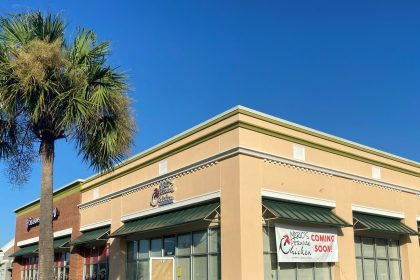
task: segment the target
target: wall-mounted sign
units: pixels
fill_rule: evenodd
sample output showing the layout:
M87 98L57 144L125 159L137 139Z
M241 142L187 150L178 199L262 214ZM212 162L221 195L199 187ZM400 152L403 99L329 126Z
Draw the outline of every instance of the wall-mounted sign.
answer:
M161 182L160 181L159 187L154 189L151 198L150 204L152 207L161 206L173 203L174 199L174 198L173 194L175 189L174 188L173 184L172 179L168 179Z
M40 220L40 217L35 218L29 217L26 221L25 223L27 231L28 231L33 227L39 224ZM52 214L53 220L58 218L59 214L60 214L58 208L53 208Z
M338 253L337 230L334 228L320 228L304 227L276 224L275 229L278 262L338 262Z

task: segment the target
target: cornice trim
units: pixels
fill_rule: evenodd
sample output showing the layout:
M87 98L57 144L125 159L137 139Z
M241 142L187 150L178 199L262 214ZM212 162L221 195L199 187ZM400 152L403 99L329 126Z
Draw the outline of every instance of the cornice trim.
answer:
M209 127L213 125L223 121L237 114L242 106L237 106L232 108L201 123L162 142L136 155L135 155L114 167L116 169L120 168L133 162L139 159L149 155L168 146L172 144L188 137ZM85 182L88 183L102 175L100 173L92 176L86 179Z
M77 205L80 209L84 209L92 206L106 201L119 196L126 195L132 192L149 187L151 185L159 184L159 182L169 179L173 179L182 175L182 174L190 172L196 169L213 166L217 164L219 160L220 160L233 155L236 149L233 149L194 163L178 169L172 171L156 177L145 181L141 183L133 185L129 187L109 194L94 200Z
M55 202L72 194L80 191L82 185L84 181L82 179L78 179L68 184L53 191L53 201ZM40 200L39 198L37 199L32 201L24 205L23 205L13 211L16 213L16 216L19 216L39 208L39 204Z
M237 106L215 117L161 143L149 149L126 160L115 167L113 175L106 173L104 177L91 185L81 189L83 192L103 184L146 166L157 162L165 158L189 148L234 129L238 128L242 128L296 143L364 162L415 176L420 178L420 172L406 167L397 166L393 163L387 163L377 159L373 159L366 155L359 155L352 151L344 151L327 144L321 144L313 141L307 140L258 125L239 120L234 120L228 123L224 126L208 133L183 145L176 147L165 153L158 155L147 161L134 165L126 170L122 171L118 171L118 169L147 156L196 133L223 121L233 116L242 114L248 116L280 126L313 136L361 151L371 155L378 156L404 164L411 167L420 168L420 164L416 162L353 142L290 122L259 112L241 106ZM96 174L85 180L85 184L87 184L105 174Z
M378 186L389 189L408 193L418 195L420 195L420 190L412 187L405 186L384 182L382 179L381 181L339 170L326 167L279 156L249 148L241 147L237 147L215 155L203 160L154 178L107 195L103 197L84 203L78 205L80 209L87 208L99 203L105 202L113 198L145 187L151 184L158 184L160 181L172 178L182 173L211 163L216 164L221 160L241 154L259 158L269 163L289 165L308 170L314 171L324 175L333 176L349 179L354 181Z
M305 162L298 161L291 159L270 154L263 152L258 151L245 148L241 148L247 150L247 154L262 158L269 162L273 163L277 162L283 164L290 165L314 171L348 179L359 182L380 186L382 187L409 193L413 194L420 195L420 190L410 187L389 183L387 183L382 180L377 180L355 174L326 167Z
M364 145L339 137L314 129L298 124L261 112L248 108L242 106L238 106L239 113L261 120L284 127L329 141L339 144L365 152L382 157L415 167L420 169L420 163L416 161L399 156L389 153Z

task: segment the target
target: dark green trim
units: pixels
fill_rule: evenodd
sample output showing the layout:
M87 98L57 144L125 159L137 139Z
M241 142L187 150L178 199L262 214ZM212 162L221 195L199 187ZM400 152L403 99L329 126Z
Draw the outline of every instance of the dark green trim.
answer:
M275 131L257 126L249 123L243 122L239 122L239 127L267 135L281 139L300 144L310 147L342 156L374 165L389 169L414 176L420 177L420 173L408 169L404 169L399 167L381 162L364 157L351 153L342 151L337 149L333 148L306 140L301 139L293 136L288 135Z
M328 226L337 227L351 227L352 225L348 223L332 212L330 208L321 207L289 202L284 201L280 201L269 199L263 199L262 203L265 208L269 211L278 219L282 221L305 223Z
M70 247L69 243L71 239L69 235L68 237L58 238L53 241L53 248L55 249L64 248L68 248Z
M53 202L55 202L80 191L82 187L82 182L78 181L66 187L58 190L53 193ZM20 216L27 213L39 208L40 206L40 199L37 199L31 203L24 206L15 210L16 216Z
M114 168L116 169L120 168L147 156L151 154L186 138L203 130L227 119L239 113L239 109L236 109L210 122L204 124L192 130L182 134L175 138L171 140L164 142L156 147L145 152L139 154L121 163ZM94 180L102 175L100 173L86 180L85 183L89 183L90 181Z
M112 175L81 190L83 192L104 184L147 166L155 163L161 160L190 148L232 130L238 128L242 128L303 145L342 156L392 170L417 177L420 177L420 172L416 172L411 170L364 157L353 153L347 152L293 136L269 129L243 121L235 121L188 143L182 145L149 160L114 175ZM366 152L416 167L420 166L386 154L373 151L367 148L363 148L353 144L331 137L297 127L278 121L241 109L237 109L215 120L193 130L161 145L145 153L140 154L116 167L117 169L153 153L183 139L208 127L222 121L239 113L254 117L259 119L314 136ZM89 179L85 183L89 182L104 174L99 174Z
M77 238L74 241L70 242L70 245L75 246L91 242L93 242L101 240L107 240L110 232L110 226L105 227L84 232Z
M235 122L223 127L197 139L169 151L149 160L132 167L117 174L109 176L105 179L98 182L82 189L81 191L84 192L124 176L147 166L158 162L166 158L183 151L223 134L239 127L238 122Z
M245 115L274 124L294 130L300 132L313 136L326 140L352 148L375 155L405 164L418 168L420 168L420 164L414 162L410 160L405 159L395 156L379 151L373 150L372 148L366 147L351 143L348 141L339 139L333 136L327 135L326 134L301 127L291 124L290 124L268 117L243 109L238 109L238 112Z
M132 221L127 222L113 233L112 232L111 237L118 237L133 234L143 233L158 230L162 230L172 228L175 226L181 226L197 222L202 221L221 205L218 201L216 202L191 206L187 208L177 209L167 212L162 213Z
M360 213L353 213L353 219L363 225L365 228L364 230L374 231L377 232L381 232L404 235L418 235L418 232L410 228L401 222L400 219L380 216L368 214Z
M17 257L31 254L35 254L38 249L38 242L37 244L31 245L24 247L23 247L19 249L15 252L8 257Z
M27 255L32 254L37 254L39 249L39 245L40 244L36 243L35 244L23 247L19 249L11 255L9 256L11 257L15 257ZM65 249L69 248L70 237L68 236L69 237L65 237L54 239L53 244L53 248L56 249Z

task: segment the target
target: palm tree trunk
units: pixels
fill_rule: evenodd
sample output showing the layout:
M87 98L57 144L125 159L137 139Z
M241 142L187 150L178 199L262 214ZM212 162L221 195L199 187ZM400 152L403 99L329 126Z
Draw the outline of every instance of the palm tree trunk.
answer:
M53 229L52 215L53 199L53 173L54 151L54 140L50 139L43 139L41 142L40 151L42 163L41 193L40 202L40 224L39 247L39 280L50 280L54 279L54 266Z

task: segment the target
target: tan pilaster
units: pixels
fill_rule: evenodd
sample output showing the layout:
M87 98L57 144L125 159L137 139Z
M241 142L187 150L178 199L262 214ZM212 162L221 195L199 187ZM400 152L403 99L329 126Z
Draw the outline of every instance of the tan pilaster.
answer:
M415 235L413 236L402 236L400 240L401 244L401 248L400 248L403 273L403 279L410 280L418 279L420 274L420 254L419 237ZM417 214L416 208L409 206L416 204L417 197L411 196L403 193L401 198L403 202L402 205L404 205L404 218L403 223L410 227L412 229L417 230Z
M354 231L353 227L338 228L338 237L339 261L333 265L333 279L348 280L352 280L357 279L357 274L355 250L354 235ZM339 178L334 178L334 184L340 186L340 191L336 192L336 207L333 212L350 224L353 224L353 218L351 200L349 198L351 194L351 185L347 182Z
M126 280L126 242L125 238L111 238L109 241L110 246L109 257L109 279L122 280ZM122 226L121 217L121 197L115 197L111 202L112 211L111 222L111 233L115 231Z
M239 157L234 157L223 161L220 163L221 175L221 196L220 200L221 204L221 265L222 279L242 279L241 262L241 242L240 219L240 198L239 194L240 190L239 171Z
M259 166L258 159L251 158L246 156L237 156L221 162L221 202L222 220L221 224L222 260L222 279L237 279L248 280L263 279L262 229L261 212L261 174Z

